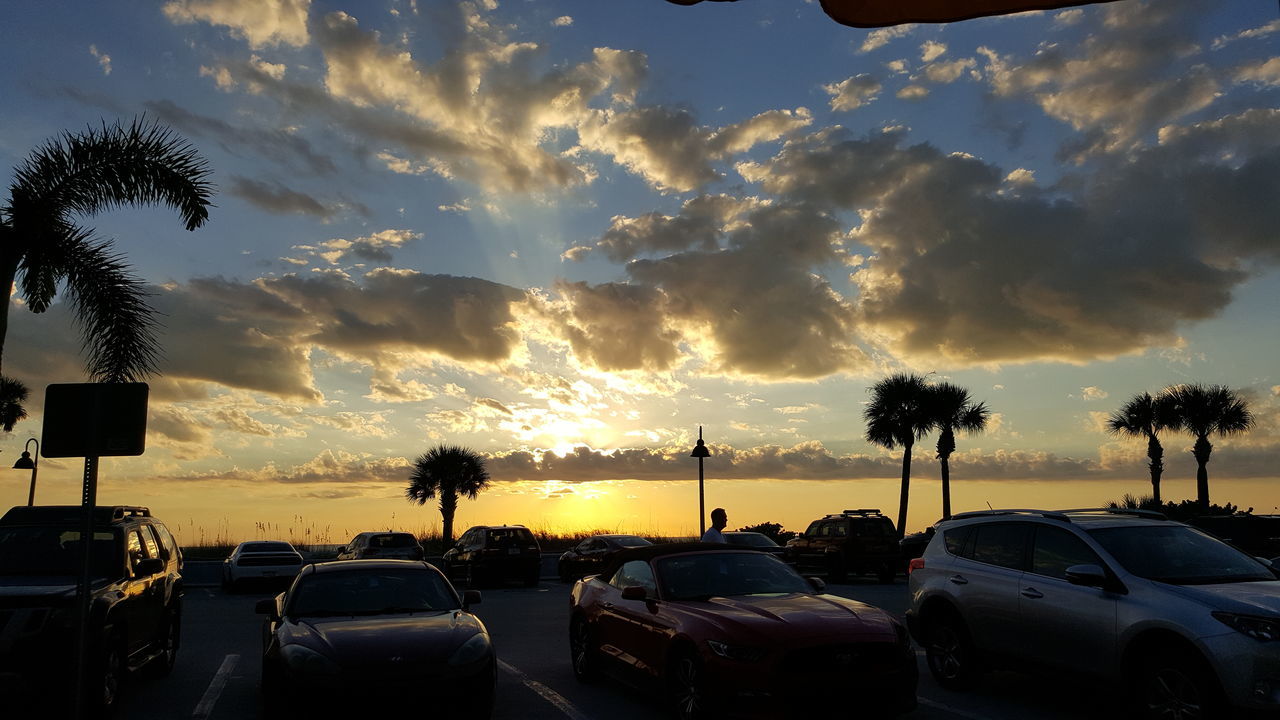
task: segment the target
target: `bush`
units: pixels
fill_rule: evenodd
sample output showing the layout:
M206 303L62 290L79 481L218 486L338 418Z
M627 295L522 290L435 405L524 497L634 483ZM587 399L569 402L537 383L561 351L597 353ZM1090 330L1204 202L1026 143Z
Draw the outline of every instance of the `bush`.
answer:
M797 533L793 531L785 531L780 523L764 522L756 525L741 527L738 531L745 532L756 532L767 536L780 545L785 545L787 541L795 537Z
M1239 512L1239 507L1228 502L1224 505L1211 504L1206 510L1195 500L1183 500L1179 502L1173 502L1157 503L1152 496L1135 497L1131 494L1125 494L1120 501L1108 503L1109 508L1140 509L1160 512L1170 519L1181 522L1186 522L1194 518L1205 516L1234 515Z

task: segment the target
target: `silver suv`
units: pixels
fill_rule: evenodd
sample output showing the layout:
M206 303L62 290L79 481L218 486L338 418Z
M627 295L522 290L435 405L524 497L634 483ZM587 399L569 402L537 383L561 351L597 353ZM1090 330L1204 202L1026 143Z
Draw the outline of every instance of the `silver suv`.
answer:
M1144 717L1209 718L1226 716L1232 708L1280 712L1280 577L1267 562L1249 556L1203 532L1153 512L1103 509L1099 510L996 510L960 514L939 524L922 557L911 561L909 580L911 603L906 617L913 636L926 650L929 670L942 687L959 690L973 686L986 665L1038 666L1095 675L1131 689L1136 713Z

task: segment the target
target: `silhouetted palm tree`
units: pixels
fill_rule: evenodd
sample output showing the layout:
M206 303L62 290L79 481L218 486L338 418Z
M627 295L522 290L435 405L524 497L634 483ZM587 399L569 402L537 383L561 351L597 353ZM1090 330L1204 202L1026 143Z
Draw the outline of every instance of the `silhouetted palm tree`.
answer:
M1186 384L1167 389L1174 407L1174 426L1197 437L1192 452L1198 464L1197 477L1197 498L1202 507L1209 507L1209 496L1207 466L1213 446L1208 439L1209 435L1228 436L1247 432L1255 424L1247 402L1228 387L1219 385Z
M16 278L28 309L38 313L47 310L63 282L74 314L79 322L90 376L94 381L121 382L136 381L154 372L158 351L152 310L147 303L143 283L131 274L121 256L111 251L109 241L94 239L93 230L76 224L75 215L91 215L114 207L162 204L177 210L188 231L207 221L212 187L207 181L208 167L192 146L155 122L138 118L128 128L117 123L77 134L65 133L36 150L16 169L7 202L0 206L0 288L6 289L4 309L0 311L0 362L7 330L8 292Z
M1163 449L1157 434L1163 430L1176 428L1173 399L1167 391L1163 391L1154 396L1146 392L1134 396L1110 416L1106 423L1107 430L1114 435L1147 439L1150 477L1152 486L1152 496L1156 504L1161 504L1160 482L1163 469Z
M956 430L972 433L984 431L990 412L984 403L973 403L967 390L946 382L928 386L927 400L928 412L933 424L940 432L937 444L937 457L940 461L942 488L943 519L951 518L949 473L949 457L955 450L956 446L954 434Z
M443 522L443 542L446 549L453 543L453 521L459 497L463 496L473 500L488 486L489 477L483 457L472 450L456 446L440 445L429 450L414 461L413 468L405 494L407 500L424 506L428 500L438 498Z
M921 376L905 373L898 373L881 380L869 389L872 395L872 402L864 409L864 418L867 423L866 440L891 450L901 446L903 451L900 503L897 529L900 537L904 534L909 500L909 486L912 448L916 440L922 439L933 426L933 421L929 414L927 404L929 389Z
M17 422L27 417L27 413L24 406L29 394L28 388L22 382L6 377L0 377L0 425L6 433L11 431Z

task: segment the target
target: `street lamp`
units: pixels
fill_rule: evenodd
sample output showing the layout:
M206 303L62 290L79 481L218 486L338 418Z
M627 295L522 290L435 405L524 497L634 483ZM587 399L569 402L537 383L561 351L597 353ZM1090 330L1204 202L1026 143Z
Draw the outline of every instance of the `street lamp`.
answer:
M691 457L698 458L699 482L698 488L699 492L699 521L700 529L699 540L705 532L704 478L703 459L711 456L702 437L702 428L700 425L699 430L699 437L695 447L692 452Z
M34 505L34 496L36 484L38 464L39 443L36 438L30 438L27 442L24 450L20 458L15 462L14 469L30 469L31 473L28 506ZM31 443L35 443L36 449L36 453L34 456L29 450Z

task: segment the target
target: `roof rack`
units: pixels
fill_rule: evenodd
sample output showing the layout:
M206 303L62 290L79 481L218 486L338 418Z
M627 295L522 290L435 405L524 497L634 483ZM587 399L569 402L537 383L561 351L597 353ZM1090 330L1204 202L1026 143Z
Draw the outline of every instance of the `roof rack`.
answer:
M975 517L1010 515L1033 515L1066 522L1070 522L1070 518L1062 511L1051 511L1036 509L992 509L986 510L972 511L954 514L948 519L953 520Z
M860 515L864 516L869 515L880 515L882 510L874 508L861 508L859 509L844 509L841 513L828 515L831 517L838 517L842 515Z
M47 505L45 506L15 506L5 513L0 521L9 524L34 524L52 522L79 522L83 517L83 506L75 505ZM152 517L149 508L140 506L117 506L106 505L93 507L93 523L98 524L108 524L116 520L135 517Z
M1109 508L1082 508L1062 510L1057 511L1064 514L1089 514L1093 513L1119 515L1131 515L1150 519L1165 520L1169 518L1163 513L1151 510L1131 508Z

